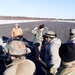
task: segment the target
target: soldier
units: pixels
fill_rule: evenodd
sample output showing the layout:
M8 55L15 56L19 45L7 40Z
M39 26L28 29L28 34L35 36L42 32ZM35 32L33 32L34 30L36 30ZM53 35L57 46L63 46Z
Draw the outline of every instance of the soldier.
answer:
M70 29L70 34L69 32L70 37L69 38L68 43L75 43L75 29Z
M70 37L67 43L66 43L62 45L61 46L59 52L59 54L62 60L62 69L60 75L75 75L75 29L70 29Z
M15 26L12 30L11 32L11 36L15 39L22 39L23 37L23 32L22 28L20 28L18 24L15 24Z
M61 41L58 37L57 39L56 33L52 31L48 31L45 37L46 39L46 49L45 56L45 60L47 67L47 74L50 75L56 75L56 74L58 71L59 66L60 68L61 60L59 56L59 49L61 45Z
M48 32L48 28L44 26L46 25L43 24L41 25L37 28L36 26L32 31L28 31L30 32L34 35L34 39L33 42L35 47L36 55L36 60L41 60L40 55L42 44L42 43L44 40L43 36Z
M30 53L30 49L28 47L27 49L24 43L25 42L15 40L13 41L12 41L6 44L6 48L5 46L4 51L5 53L9 53L12 60L12 63L8 65L7 64L7 69L5 70L4 75L34 75L35 71L35 64L30 60L26 59L25 54Z

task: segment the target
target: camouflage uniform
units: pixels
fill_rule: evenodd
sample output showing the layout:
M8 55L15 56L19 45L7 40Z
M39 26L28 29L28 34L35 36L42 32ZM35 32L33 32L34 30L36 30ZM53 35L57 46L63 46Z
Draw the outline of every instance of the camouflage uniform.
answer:
M17 59L12 62L10 66L9 64L10 67L9 67L5 70L4 75L34 75L35 71L35 65L32 61L28 60L23 57L21 59Z
M36 57L37 61L40 57L40 55L42 44L45 40L43 36L48 32L48 28L46 27L45 26L43 31L40 31L39 27L38 29L34 28L32 31L28 31L34 35L34 39L33 43L35 47Z
M75 75L75 61L67 63L65 61L63 64L63 68L60 74L58 75Z

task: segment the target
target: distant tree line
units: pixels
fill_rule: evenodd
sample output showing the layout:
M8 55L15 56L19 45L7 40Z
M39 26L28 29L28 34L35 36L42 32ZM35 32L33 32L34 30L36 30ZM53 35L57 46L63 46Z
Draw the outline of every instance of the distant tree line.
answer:
M50 18L45 18L33 17L29 17L17 16L0 16L0 20L62 20L71 21L75 21L75 19L62 19Z
M49 20L49 18L43 18L31 17L26 17L14 16L0 16L0 20Z

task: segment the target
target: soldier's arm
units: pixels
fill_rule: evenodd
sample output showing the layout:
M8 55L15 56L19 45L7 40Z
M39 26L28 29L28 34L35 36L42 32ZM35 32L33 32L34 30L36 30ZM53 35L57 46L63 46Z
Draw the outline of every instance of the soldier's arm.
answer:
M11 35L13 38L14 34L14 27L11 32Z
M32 35L36 35L37 31L38 30L33 30L35 29L31 30L28 30L28 32L34 34Z
M20 28L21 35L23 35L23 30Z

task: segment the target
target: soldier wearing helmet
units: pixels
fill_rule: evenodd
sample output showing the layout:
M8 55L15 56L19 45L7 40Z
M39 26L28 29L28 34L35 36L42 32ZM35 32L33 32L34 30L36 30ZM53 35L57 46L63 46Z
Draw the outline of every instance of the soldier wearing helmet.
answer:
M75 29L70 29L70 34L69 32L70 37L69 38L68 43L75 43Z
M24 42L15 40L13 41L12 41L6 44L6 47L4 49L5 53L9 53L12 60L12 63L8 65L7 64L7 69L5 70L4 75L34 75L35 71L35 64L30 60L26 59L25 54L27 54L31 52L30 49L25 46Z
M46 35L45 36L46 42L46 46L45 59L46 64L48 69L48 73L52 75L56 75L57 72L61 62L61 60L59 56L59 49L61 45L61 40L58 38L57 37L55 32L53 31L48 31Z

